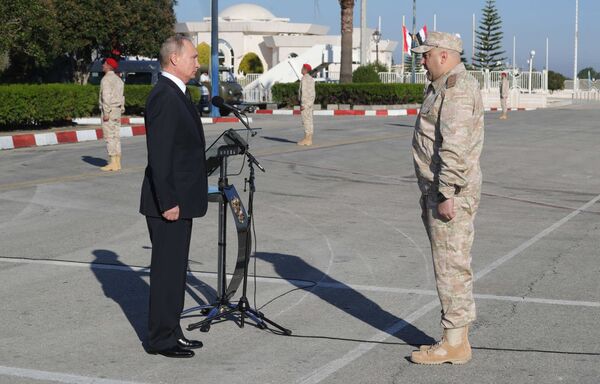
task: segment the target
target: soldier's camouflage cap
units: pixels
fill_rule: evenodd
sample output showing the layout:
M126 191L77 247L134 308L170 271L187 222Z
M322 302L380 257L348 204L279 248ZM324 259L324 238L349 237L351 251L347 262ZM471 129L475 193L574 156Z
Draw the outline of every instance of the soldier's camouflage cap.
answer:
M463 49L463 44L461 39L457 36L453 34L442 32L433 31L428 33L425 41L419 46L411 49L412 52L421 54L429 51L434 48L442 48L456 51L461 53Z

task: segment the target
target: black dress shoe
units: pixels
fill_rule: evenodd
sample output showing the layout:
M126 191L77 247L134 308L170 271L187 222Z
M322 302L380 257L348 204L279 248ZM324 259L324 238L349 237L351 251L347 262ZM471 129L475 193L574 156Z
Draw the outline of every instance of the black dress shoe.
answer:
M146 351L150 354L158 354L162 355L166 357L175 358L192 358L195 354L194 352L188 349L183 348L178 345L167 349L161 350L155 350L149 349Z
M185 338L181 338L177 340L178 345L183 348L190 349L194 349L201 348L203 347L203 343L201 341L191 340Z

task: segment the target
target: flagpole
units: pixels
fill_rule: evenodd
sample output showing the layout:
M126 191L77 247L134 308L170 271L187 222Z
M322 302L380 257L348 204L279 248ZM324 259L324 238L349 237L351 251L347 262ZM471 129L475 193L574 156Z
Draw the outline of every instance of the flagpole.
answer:
M578 81L577 77L578 73L577 74L578 48L578 37L579 33L578 22L578 0L576 0L575 3L576 8L575 9L575 26L574 49L574 61L573 78L574 84L573 88L574 92L578 91Z
M547 36L546 41L546 61L545 66L546 71L550 70L549 69L549 40Z
M405 17L403 14L402 19L402 46L401 50L402 54L401 59L402 57L401 64L401 70L402 82L404 82L405 62L404 64L405 58L404 54L405 38L404 30L405 28Z
M516 35L514 35L513 38L513 59L512 57L513 65L513 71L515 70L516 66Z
M475 15L473 12L472 19L472 63L471 63L474 67L475 55Z
M416 55L411 51L412 60L411 67L411 83L415 83L416 81ZM415 43L416 27L416 0L413 0L413 34L411 48L414 47Z
M436 31L437 31L437 14L434 14L433 23L433 30Z

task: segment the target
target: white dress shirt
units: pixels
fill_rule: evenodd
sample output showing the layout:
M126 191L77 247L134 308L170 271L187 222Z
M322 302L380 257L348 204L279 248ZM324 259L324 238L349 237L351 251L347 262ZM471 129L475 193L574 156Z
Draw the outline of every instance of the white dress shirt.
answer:
M185 95L187 87L186 86L183 81L174 75L168 72L163 70L161 73L163 76L169 79L175 83L181 90Z

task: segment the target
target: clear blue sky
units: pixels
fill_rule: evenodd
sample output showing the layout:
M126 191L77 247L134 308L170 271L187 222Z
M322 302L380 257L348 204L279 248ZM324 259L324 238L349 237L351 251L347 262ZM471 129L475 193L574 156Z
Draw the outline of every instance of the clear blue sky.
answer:
M508 61L512 61L513 35L516 35L516 63L522 67L527 67L526 62L532 49L536 51L534 66L539 69L543 68L545 59L545 38L549 37L549 68L562 73L568 77L572 77L573 70L575 9L575 0L497 0L496 4L502 17L504 37L503 47ZM476 25L478 25L485 0L417 0L417 30L427 23L428 29L433 30L433 15L437 13L437 30L458 33L462 36L465 44L465 57L471 57L471 38L472 13L476 14ZM219 0L219 10L232 5L243 3L253 3L268 8L275 16L291 18L291 22L312 23L329 26L331 34L339 34L340 26L340 14L338 0ZM578 65L578 69L591 66L600 72L600 55L597 41L600 37L600 0L579 0L579 27L580 31ZM368 27L377 27L378 16L382 16L382 27L383 37L401 42L402 15L406 15L406 25L412 29L412 0L368 0ZM210 16L210 0L179 0L175 9L178 21L200 21L203 17ZM360 15L360 0L356 0L355 13L355 25L359 27ZM396 62L400 62L401 51L399 46L395 54Z

